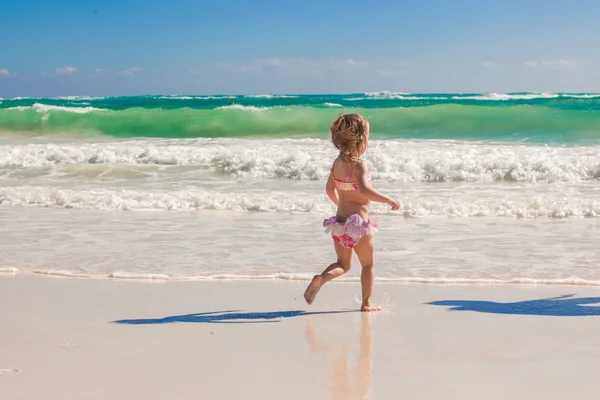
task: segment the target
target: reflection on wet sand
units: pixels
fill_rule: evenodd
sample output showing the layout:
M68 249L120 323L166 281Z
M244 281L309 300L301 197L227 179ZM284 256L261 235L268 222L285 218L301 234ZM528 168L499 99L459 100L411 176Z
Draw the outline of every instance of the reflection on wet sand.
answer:
M305 336L306 340L314 354L323 354L328 356L333 354L334 358L332 363L331 384L331 398L335 400L364 399L368 399L371 391L372 351L371 322L371 314L367 313L362 313L359 347L353 379L350 373L350 358L348 347L343 345L333 344L322 339L317 333L309 320L306 325Z

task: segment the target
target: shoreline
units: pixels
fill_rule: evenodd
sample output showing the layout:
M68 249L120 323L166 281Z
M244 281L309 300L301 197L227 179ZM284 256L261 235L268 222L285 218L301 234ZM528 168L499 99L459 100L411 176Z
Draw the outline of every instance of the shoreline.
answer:
M63 279L118 280L145 283L192 282L295 282L309 283L315 274L298 274L281 272L265 275L250 276L242 275L229 275L178 277L164 274L116 272L106 275L80 274L57 270L45 271L24 271L11 267L0 268L0 280L4 277L31 276ZM376 284L421 285L455 285L468 287L473 286L510 286L517 285L525 287L550 286L596 287L600 287L600 281L586 279L574 277L561 279L527 278L515 278L508 280L489 278L444 278L408 277L388 278L375 276ZM360 276L338 277L333 283L355 284L360 282Z

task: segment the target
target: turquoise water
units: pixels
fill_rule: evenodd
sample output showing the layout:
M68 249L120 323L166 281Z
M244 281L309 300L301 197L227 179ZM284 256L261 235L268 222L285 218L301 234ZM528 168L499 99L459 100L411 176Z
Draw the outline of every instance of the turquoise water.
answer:
M0 231L5 233L0 245L0 273L39 273L47 275L176 279L307 279L330 262L333 252L331 239L323 234L322 221L337 212L324 191L337 152L329 139L329 122L342 111L358 111L370 119L373 133L365 157L375 188L401 201L401 211L393 211L384 204L373 204L371 215L381 227L376 239L378 279L407 282L556 283L600 285L597 244L600 219L600 94L423 94L371 93L365 94L294 96L152 96L93 98L88 97L0 99ZM355 270L347 278L360 279Z
M210 138L219 137L242 138L300 138L304 137L327 138L329 122L342 111L360 112L370 120L373 134L377 139L396 139L401 138L420 139L518 141L557 144L598 144L600 140L600 94L586 93L573 94L535 93L488 94L407 94L383 92L361 94L327 95L197 96L190 95L164 96L108 97L20 98L0 100L0 132L24 136L50 136L54 135L81 136L104 135L120 138L150 137L171 138Z

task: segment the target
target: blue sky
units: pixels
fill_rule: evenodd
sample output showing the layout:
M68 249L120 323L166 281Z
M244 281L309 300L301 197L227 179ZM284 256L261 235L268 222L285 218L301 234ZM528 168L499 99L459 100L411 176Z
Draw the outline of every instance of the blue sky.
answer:
M339 0L117 0L0 0L0 97L22 96L172 94L317 93L349 93L386 90L408 92L600 91L600 31L598 24L600 0L555 1L549 0L375 0L369 1Z

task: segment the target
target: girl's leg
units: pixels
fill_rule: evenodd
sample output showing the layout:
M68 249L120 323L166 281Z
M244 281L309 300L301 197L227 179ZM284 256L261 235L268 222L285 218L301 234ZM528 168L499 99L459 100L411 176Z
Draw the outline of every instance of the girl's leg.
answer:
M362 302L361 311L376 311L381 310L381 307L373 305L371 302L371 298L374 282L374 245L373 238L370 234L362 237L354 248L362 267L361 277L362 297Z
M329 281L342 275L350 270L352 259L352 250L344 247L338 243L334 242L335 249L337 256L337 262L333 263L323 271L321 275L316 275L312 280L305 292L304 297L309 306L313 302L318 292L323 285Z

